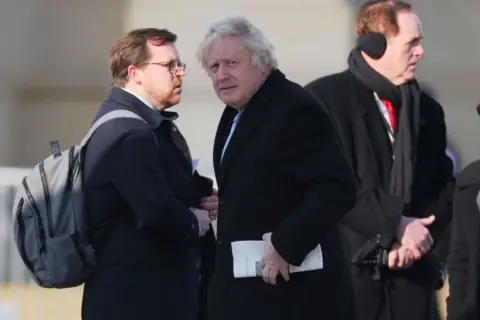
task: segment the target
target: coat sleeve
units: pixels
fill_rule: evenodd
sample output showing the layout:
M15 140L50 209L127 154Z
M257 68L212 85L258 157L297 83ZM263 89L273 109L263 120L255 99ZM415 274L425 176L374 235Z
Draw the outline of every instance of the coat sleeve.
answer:
M439 243L452 219L453 205L453 196L455 185L455 179L453 175L453 163L446 152L446 128L443 111L438 104L436 109L438 113L435 117L435 122L439 124L438 132L435 134L438 140L436 154L436 169L432 183L435 186L440 186L438 196L429 204L424 216L429 216L433 214L435 217L435 221L429 228L430 232L435 243Z
M290 214L272 234L271 239L273 245L279 254L288 262L293 265L300 265L307 254L319 244L319 236L335 224L353 207L356 197L356 183L352 171L349 166L335 139L332 126L327 116L321 108L313 102L302 106L298 106L289 117L289 123L284 142L278 156L280 165L285 173L293 179L304 192L303 199L296 209Z
M465 300L468 286L468 270L469 268L468 243L465 238L466 232L461 230L462 220L466 221L470 220L461 219L459 216L469 212L462 212L465 211L456 209L453 217L452 232L449 253L447 260L447 270L448 274L450 295L447 299L447 309L449 317L454 320ZM456 205L457 208L470 208L471 206L466 206ZM477 212L472 212L472 214L480 214L478 210Z
M164 171L159 158L161 152L156 145L151 131L143 123L130 121L133 129L123 135L112 151L113 156L116 160L112 167L113 184L131 208L135 212L138 226L147 230L151 230L157 233L172 236L179 239L188 240L199 236L198 223L195 216L184 203L177 199L170 189L164 175Z
M196 207L200 208L200 203L202 198L205 197L211 196L213 193L213 183L212 179L202 176L196 171L195 171L192 177L192 182L194 186L195 191L194 193L194 197L193 201L194 201Z

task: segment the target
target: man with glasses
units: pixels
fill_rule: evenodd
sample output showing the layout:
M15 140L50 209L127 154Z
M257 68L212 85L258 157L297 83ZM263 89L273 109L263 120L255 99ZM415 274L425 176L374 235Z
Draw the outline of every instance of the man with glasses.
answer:
M82 311L82 320L124 319L167 319L190 320L196 319L200 276L200 238L211 237L210 220L216 213L217 199L213 194L212 181L199 175L192 166L192 161L187 143L174 124L177 114L166 109L180 102L182 79L185 74L185 64L181 63L175 45L176 35L166 30L149 28L134 30L115 42L110 52L109 66L113 80L110 94L99 110L96 119L113 110L127 110L133 112L143 120L131 118L114 119L102 125L95 133L87 146L84 165L85 192L91 241L97 254L98 265L85 284Z

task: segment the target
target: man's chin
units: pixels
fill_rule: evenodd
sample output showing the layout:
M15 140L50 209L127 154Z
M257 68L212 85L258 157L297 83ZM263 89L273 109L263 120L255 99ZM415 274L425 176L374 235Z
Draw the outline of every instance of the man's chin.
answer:
M416 76L415 72L410 72L404 74L394 82L396 86L399 86L409 82L415 80L415 76Z
M173 97L168 100L166 104L167 108L171 107L180 103L181 101L181 97L179 96L177 97Z
M405 76L408 81L414 80L416 77L416 68L413 68L413 70L409 70L406 74Z

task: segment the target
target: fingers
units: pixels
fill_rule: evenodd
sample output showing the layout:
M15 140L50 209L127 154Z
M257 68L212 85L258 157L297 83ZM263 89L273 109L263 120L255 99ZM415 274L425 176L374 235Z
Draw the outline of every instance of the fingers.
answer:
M415 260L419 260L423 255L422 251L416 246L414 245L407 245L406 248L408 248L411 252Z
M388 257L388 266L390 269L394 269L396 266L398 259L398 250L393 250L389 252Z
M406 264L406 249L404 248L400 248L398 251L398 257L396 267L399 268L403 268Z
M277 269L274 265L267 262L263 270L263 281L269 284L276 285L276 278L279 272L278 267Z
M262 238L266 243L264 255L262 259L261 266L263 266L263 280L267 283L274 285L276 284L276 279L279 273L281 274L285 281L289 281L289 274L288 270L289 266L287 262L283 260L281 256L280 257L271 243L271 237L272 233L271 232L263 234Z
M289 274L289 270L286 268L282 268L278 271L280 271L280 273L286 282L288 282L290 279Z
M400 250L399 248L399 261L400 261L397 265L398 268L409 268L415 261L415 260L411 251L408 249L404 247L403 246Z
M424 233L420 239L419 238L420 242L418 245L418 249L422 252L422 255L424 255L432 248L433 244L433 239L430 234L428 230L425 230Z
M404 268L408 268L409 267L413 264L415 260L413 256L413 255L410 250L405 248L406 264L405 262Z
M264 268L263 271L263 278L264 282L265 282L272 285L276 285L277 281L277 277L279 273L287 283L290 279L290 277L288 269L284 268L279 268L273 264L269 264L267 263Z
M211 197L206 197L201 199L201 207L207 210L216 210L218 207L218 197L216 196L209 196Z
M210 211L212 210L216 210L218 208L218 204L210 202L205 202L207 203L201 203L201 207L206 210Z
M215 220L217 217L217 210L215 209L211 210L209 210L209 216L210 220Z
M394 270L398 269L402 269L410 267L415 261L414 255L413 252L405 247L400 247L396 249L392 249L389 253L388 260L388 265L389 269L393 269ZM391 248L396 247L395 245Z
M435 217L433 215L427 218L418 219L414 222L408 227L409 229L405 235L404 239L402 240L402 244L406 247L411 250L414 256L417 261L419 259L429 251L430 251L434 243L434 241L429 231L426 226L434 221Z
M426 218L418 219L424 226L428 226L432 224L435 220L435 216L434 215L430 215L430 216Z
M218 210L218 197L214 195L215 196L206 197L202 198L201 203L202 208L203 208L209 212L209 216L210 220L214 220L217 218Z

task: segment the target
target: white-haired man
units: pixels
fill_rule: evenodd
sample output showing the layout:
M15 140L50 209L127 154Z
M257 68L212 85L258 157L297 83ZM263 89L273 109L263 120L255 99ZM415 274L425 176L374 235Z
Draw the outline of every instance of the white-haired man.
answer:
M311 96L299 85L288 80L277 67L272 46L257 28L242 17L233 17L217 22L211 26L199 48L198 57L209 76L217 96L226 105L217 129L214 147L214 165L219 192L219 213L216 253L213 273L209 288L208 306L209 320L297 319L351 320L352 294L337 223L354 205L356 198L356 182L351 170L335 139L329 118ZM260 265L259 277L235 278L231 242L263 239L266 245ZM300 265L308 253L320 244L323 252L323 269L289 274L289 265Z

